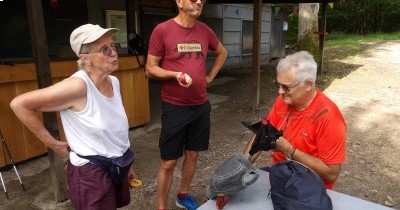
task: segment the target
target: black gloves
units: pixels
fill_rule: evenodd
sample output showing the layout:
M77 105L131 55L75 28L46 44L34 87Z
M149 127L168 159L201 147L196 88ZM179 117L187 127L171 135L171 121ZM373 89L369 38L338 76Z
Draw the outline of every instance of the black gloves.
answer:
M242 121L242 124L254 132L256 135L249 153L251 156L260 151L268 151L272 149L276 148L276 141L279 137L283 135L283 131L278 131L273 125L269 123L269 120L265 120L266 124L265 124L261 121L257 123L251 124L250 122L246 122Z

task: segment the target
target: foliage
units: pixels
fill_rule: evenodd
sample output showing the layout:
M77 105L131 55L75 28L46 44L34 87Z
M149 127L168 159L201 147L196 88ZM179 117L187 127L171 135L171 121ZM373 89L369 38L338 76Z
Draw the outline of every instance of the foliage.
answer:
M363 34L363 35L371 33L381 32L385 33L390 32L400 31L400 22L397 20L400 16L400 0L350 0L334 5L333 9L328 9L327 18L327 30L331 32L339 32L357 34Z
M299 16L297 12L297 14L290 13L289 15L288 13L288 24L287 39L287 43L289 44L296 45L298 41L298 20Z
M297 3L281 3L277 4L272 4L273 7L276 8L284 9L286 11L287 17L288 29L286 33L286 43L290 45L296 45L298 41L298 22L299 14L298 16L299 4ZM276 12L276 9L273 11Z
M333 38L332 34L342 33L347 34L358 34L360 35L373 34L373 37L381 37L383 33L392 33L391 37L398 34L392 32L400 32L400 21L398 20L400 16L400 0L341 0L340 3L334 3L333 8L329 4L327 11L327 30L329 34L326 38ZM292 45L297 45L298 41L298 20L299 16L297 12L294 12L293 8L298 7L300 4L281 4L285 6L288 12L288 19L287 44ZM396 37L399 39L400 35Z

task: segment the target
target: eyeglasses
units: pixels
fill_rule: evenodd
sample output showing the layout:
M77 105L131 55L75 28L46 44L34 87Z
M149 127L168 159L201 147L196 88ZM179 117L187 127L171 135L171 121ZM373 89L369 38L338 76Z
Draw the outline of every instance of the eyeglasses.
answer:
M118 54L120 47L119 45L113 45L109 46L106 46L97 51L86 52L82 52L82 54L97 53L101 53L105 56L110 56L112 55L112 51L114 51Z
M195 3L199 0L189 0L193 3ZM206 0L201 0L201 3L205 3Z
M275 80L277 79L273 80L273 82L277 88L282 88L283 91L287 93L291 91L290 90L297 86L305 81L305 80L302 81L292 86L284 85L285 84L280 84L280 83Z

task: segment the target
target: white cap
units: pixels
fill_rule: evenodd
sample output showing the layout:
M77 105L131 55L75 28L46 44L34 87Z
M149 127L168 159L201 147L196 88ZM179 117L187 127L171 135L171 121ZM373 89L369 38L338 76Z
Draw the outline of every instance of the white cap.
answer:
M103 28L98 25L89 24L85 24L77 28L71 33L70 40L70 44L72 49L78 57L80 52L82 44L86 44L91 43L97 40L101 37L106 33L110 31L114 33L119 31L119 29L115 28L109 28L105 29Z

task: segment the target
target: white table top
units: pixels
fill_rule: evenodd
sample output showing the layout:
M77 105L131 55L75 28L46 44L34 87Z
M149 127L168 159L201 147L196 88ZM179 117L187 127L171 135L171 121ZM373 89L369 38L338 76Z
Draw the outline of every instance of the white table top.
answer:
M269 209L273 210L273 206L271 198L268 194L270 189L269 173L261 170L257 170L260 175L257 181L245 189L233 195L229 196L229 201L222 210L256 210L263 209L267 210ZM331 190L327 190L328 194L331 198L334 210L388 210L393 208L391 208L374 203ZM198 210L216 210L216 203L215 199L213 200L209 200L198 208Z

